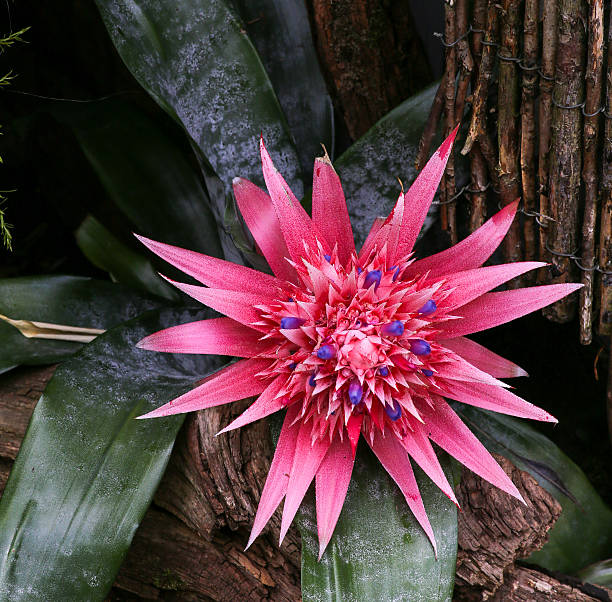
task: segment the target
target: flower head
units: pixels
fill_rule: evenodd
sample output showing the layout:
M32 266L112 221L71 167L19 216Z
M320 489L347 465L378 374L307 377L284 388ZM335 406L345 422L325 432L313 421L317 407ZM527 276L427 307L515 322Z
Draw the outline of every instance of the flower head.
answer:
M203 409L254 396L258 399L222 432L234 429L281 410L287 411L254 523L249 546L284 498L281 537L282 541L312 480L316 480L316 508L321 555L331 537L345 499L359 438L363 437L403 493L409 506L435 548L434 537L410 463L414 460L453 502L458 503L432 447L432 441L480 476L521 500L520 493L492 457L449 406L445 398L511 415L553 422L553 416L511 393L501 378L526 375L521 368L465 337L536 310L574 291L580 285L562 284L499 292L488 292L510 279L545 264L533 262L481 267L502 240L516 214L516 203L507 206L461 243L428 258L415 259L411 252L445 167L457 130L437 150L407 193L402 192L388 219L375 222L361 250L357 254L341 183L327 156L315 160L311 219L274 166L262 140L261 157L268 194L243 178L234 180L234 190L241 213L275 276L140 237L152 251L206 286L172 283L185 293L226 316L177 326L147 336L138 346L157 351L229 355L245 358L222 369L191 391L142 417L157 417Z

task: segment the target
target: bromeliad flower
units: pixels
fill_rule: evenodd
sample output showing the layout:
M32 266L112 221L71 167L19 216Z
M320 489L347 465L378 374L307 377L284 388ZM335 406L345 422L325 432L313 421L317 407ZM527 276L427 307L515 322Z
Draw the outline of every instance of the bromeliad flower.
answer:
M311 218L302 208L261 144L263 172L269 195L247 180L236 178L234 190L240 211L275 276L200 254L139 237L149 249L206 286L172 283L193 298L227 316L175 326L148 336L139 343L140 348L157 351L228 355L244 358L218 371L195 389L142 417L153 418L208 408L254 396L259 398L223 431L232 430L281 410L287 410L278 444L261 498L248 545L256 538L284 497L281 535L282 541L312 480L316 480L316 502L320 555L326 549L340 513L350 480L358 439L362 436L403 493L409 507L436 549L434 537L410 463L414 460L453 502L458 503L433 449L431 441L491 483L521 500L518 490L487 451L451 409L445 398L511 415L552 422L553 416L511 393L500 378L526 375L521 368L465 337L542 308L577 289L580 285L562 284L499 292L487 292L515 277L545 264L533 262L481 267L502 240L515 216L517 204L508 205L462 242L429 258L415 259L410 255L451 151L456 130L435 153L406 194L402 192L388 219L375 222L359 254L356 250L341 183L327 156L315 160Z

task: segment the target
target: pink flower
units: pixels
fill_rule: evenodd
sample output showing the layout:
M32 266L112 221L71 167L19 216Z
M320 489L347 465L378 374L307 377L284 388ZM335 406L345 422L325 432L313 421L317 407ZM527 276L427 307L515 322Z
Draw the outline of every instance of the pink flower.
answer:
M285 498L280 536L282 541L311 482L315 479L320 555L326 549L340 513L350 480L358 440L361 434L400 488L410 508L435 548L434 535L421 499L410 461L415 461L452 501L457 502L430 441L496 486L521 500L518 490L487 451L450 408L445 398L519 417L555 422L553 416L511 393L499 379L526 375L521 368L465 337L540 309L577 289L580 285L562 284L499 292L487 292L519 275L546 264L531 262L481 267L503 239L515 215L517 204L508 205L462 242L429 258L415 259L410 255L445 167L457 130L437 150L407 193L402 193L387 220L376 220L359 254L355 249L350 221L340 181L327 157L315 160L311 219L274 166L262 140L261 159L269 195L247 180L236 178L233 186L241 213L275 276L194 252L138 237L149 249L206 286L172 283L193 298L227 316L180 325L152 334L138 343L141 348L158 351L225 355L245 358L218 371L198 387L142 417L151 418L203 409L254 396L259 398L221 433L287 409L282 430L253 525L249 546Z

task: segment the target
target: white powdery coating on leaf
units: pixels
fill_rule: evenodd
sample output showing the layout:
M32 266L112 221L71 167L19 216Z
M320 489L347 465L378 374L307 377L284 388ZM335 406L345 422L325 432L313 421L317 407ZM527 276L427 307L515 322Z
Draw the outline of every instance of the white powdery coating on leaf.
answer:
M284 127L284 118L267 77L245 33L223 2L210 2L203 6L194 0L175 5L161 6L151 0L145 0L138 5L134 3L100 7L104 20L118 49L134 75L167 111L174 112L222 180L229 195L232 179L237 175L262 183L260 165L251 159L257 156L258 136L263 134L278 166L298 197L303 194L296 151Z

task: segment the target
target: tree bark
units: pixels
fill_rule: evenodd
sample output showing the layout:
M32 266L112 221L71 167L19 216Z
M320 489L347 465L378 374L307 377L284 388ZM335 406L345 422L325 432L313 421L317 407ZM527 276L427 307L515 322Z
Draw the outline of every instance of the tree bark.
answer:
M553 119L552 152L550 158L550 214L553 219L548 230L548 244L553 253L551 270L553 283L575 282L577 271L573 262L567 255L576 253L578 245L580 195L582 160L582 113L579 105L584 101L585 57L585 4L580 0L563 0L559 7L559 34L556 58L556 77L553 92ZM543 313L550 319L557 322L567 322L575 315L576 297L572 295L546 308Z
M426 56L416 32L410 12L403 3L390 3L383 0L309 0L307 4L311 16L313 32L321 64L337 106L342 113L350 136L355 139L362 135L381 117L422 87L424 83L432 79Z
M513 202L520 196L519 154L518 118L519 110L519 83L516 62L519 53L520 23L520 8L522 3L518 0L503 0L502 4L500 45L499 50L499 71L498 96L501 100L498 104L499 181L501 201L504 206ZM504 257L507 262L521 261L523 255L519 220L514 220L503 242ZM517 286L517 281L512 281L507 285L512 288Z

